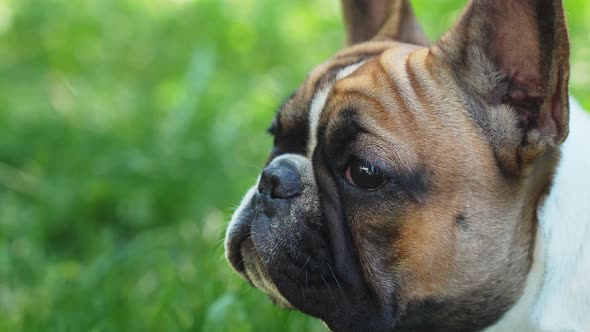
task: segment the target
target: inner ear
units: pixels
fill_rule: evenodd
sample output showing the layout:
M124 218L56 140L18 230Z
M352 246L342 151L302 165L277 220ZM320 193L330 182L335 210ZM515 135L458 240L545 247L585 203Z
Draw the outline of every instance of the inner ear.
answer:
M568 114L569 44L561 0L472 0L456 25L432 49L433 54L440 56L452 66L458 80L471 99L482 105L481 109L500 109L511 114L499 116L480 111L474 117L484 123L485 128L498 128L488 134L497 141L499 132L509 132L514 133L513 129L520 129L520 142L514 142L519 151L502 151L507 155L512 155L523 162L532 161L548 147L562 143L568 132ZM518 128L509 128L506 123L491 123L506 118L517 118L513 123Z
M507 1L504 8L490 8L491 21L499 23L497 27L490 26L491 32L491 42L486 53L490 55L490 60L505 75L507 84L506 90L501 97L501 102L513 105L518 113L521 126L526 129L538 128L547 136L560 137L563 125L560 111L555 109L554 102L561 98L559 85L563 85L560 69L560 64L556 63L552 69L552 62L558 62L562 60L551 58L556 55L551 51L555 47L553 39L553 29L549 28L554 24L555 18L554 8L550 6L545 7L517 4Z
M429 42L418 21L408 0L341 0L344 14L344 21L347 32L347 42L349 45L373 39L378 40L396 40L402 42L427 46Z

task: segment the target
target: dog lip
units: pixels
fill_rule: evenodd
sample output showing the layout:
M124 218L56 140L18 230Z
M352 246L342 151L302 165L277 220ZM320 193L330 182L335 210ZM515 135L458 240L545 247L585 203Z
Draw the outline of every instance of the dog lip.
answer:
M243 225L242 227L233 234L228 243L227 258L233 268L240 274L247 278L246 269L244 263L242 251L242 245L246 239L251 238L250 227L243 227L247 225Z

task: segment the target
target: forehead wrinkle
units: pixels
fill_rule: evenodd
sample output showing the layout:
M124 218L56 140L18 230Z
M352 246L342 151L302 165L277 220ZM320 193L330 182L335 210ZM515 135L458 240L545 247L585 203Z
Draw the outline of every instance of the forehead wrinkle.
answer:
M359 148L370 152L372 156L389 165L393 165L403 171L412 171L419 163L419 158L413 150L404 139L397 136L392 132L386 129L381 121L377 121L375 118L363 117L362 121L358 125L363 128L370 127L372 131L368 131L359 135L357 142L353 143Z
M430 56L429 51L419 51L411 52L406 61L405 70L411 91L417 96L412 110L416 121L421 128L429 128L429 129L421 131L421 135L426 138L425 142L436 138L435 136L448 131L457 117L450 118L447 116L448 112L441 112L441 110L448 109L449 105L453 105L452 99L455 93L452 89L452 85L446 84L440 84L429 70L430 68L425 64Z
M348 110L356 110L356 115L351 119L360 130L356 140L350 144L358 151L369 152L371 156L383 163L395 166L406 171L412 171L413 167L419 163L418 157L408 145L403 138L398 137L399 129L391 130L393 117L391 112L387 112L382 104L376 99L362 92L345 90L338 90L334 85L330 103L345 105L341 107L326 107L326 111L322 115L320 126L325 132L321 135L322 139L336 145L335 139L340 138L339 133L344 130L343 125L350 125L349 118L344 122L342 117L348 114ZM363 107L362 114L358 109L359 100L370 105L370 107ZM355 100L356 105L352 105L346 100Z
M304 84L306 95L310 101L318 89L318 86L332 78L333 79L339 71L346 67L352 66L362 61L367 56L364 54L354 53L346 56L334 57L329 61L320 65L311 71Z
M379 58L374 58L365 66L354 75L338 83L333 89L338 91L353 98L361 98L366 101L369 101L373 110L362 110L369 115L379 119L379 124L387 124L395 131L404 131L411 130L413 117L412 112L408 107L401 95L400 88L398 82L392 79L387 72L383 68Z
M403 54L394 54L393 51L405 51L405 48L396 48L398 49L387 50L377 61L378 68L392 93L392 96L398 107L404 114L408 121L414 117L412 110L417 109L412 100L417 98L416 94L412 92L410 82L405 71L405 62L408 56L405 52L400 52ZM389 60L393 58L395 59L392 64ZM389 68L390 65L396 68Z
M404 103L395 97L396 87L391 87L392 83L389 79L387 74L381 67L377 57L368 61L363 67L347 78L337 82L332 88L332 93L329 104L321 115L320 122L323 131L322 138L329 142L333 138L334 134L342 124L339 119L343 110L350 109L355 109L363 112L359 118L367 132L373 132L383 141L397 141L399 146L399 135L401 130L406 140L410 134L407 127L407 116L399 114L409 112ZM394 164L409 165L400 157Z
M385 51L393 47L397 47L400 43L393 41L370 41L368 42L356 44L346 48L338 52L328 61L316 67L310 72L305 81L304 88L304 93L308 100L311 99L317 90L316 86L326 74L333 70L338 70L362 61L366 61L371 58L380 56Z
M311 157L317 145L317 134L319 122L325 107L327 101L332 92L332 88L337 81L343 79L352 74L365 63L365 59L341 68L337 71L331 71L330 77L324 78L327 82L319 85L320 86L311 99L308 113L309 133L308 146L307 148L308 156Z
M358 106L359 101L362 101L371 105L371 107L384 111L383 107L378 100L374 98L365 92L364 91L340 87L337 83L332 88L331 97L320 117L318 123L318 135L322 140L331 141L335 131L337 131L342 123L342 114L350 110L357 112L361 111ZM338 107L331 105L341 105ZM345 79L350 81L350 78ZM363 111L366 108L362 107Z
M395 132L398 137L412 143L417 153L423 156L426 147L423 139L417 139L416 136L422 137L431 135L430 131L423 128L430 128L433 124L429 120L432 116L425 112L421 104L426 101L420 100L420 96L416 94L412 87L410 76L407 71L407 63L417 54L421 54L428 49L418 49L411 47L397 47L399 48L389 50L376 60L376 67L380 74L380 76L390 93L383 97L388 113L395 112L395 117L391 118L389 122L383 121L379 123L387 123L391 126L390 131ZM427 80L427 77L419 77Z
M422 108L426 110L430 110L430 106L428 102L429 98L429 91L427 91L427 87L430 80L426 80L426 83L421 80L424 79L424 75L423 68L418 68L424 59L423 52L411 52L407 58L405 64L405 69L408 81L412 91L416 94L417 98L416 99ZM414 108L418 110L418 107Z
M385 50L398 43L389 41L372 41L351 46L337 53L328 61L315 67L307 76L303 85L295 93L279 110L281 114L277 117L285 115L290 119L300 119L302 115L308 117L311 104L315 95L319 90L321 86L334 79L338 72L342 69L378 56Z
M303 85L279 108L276 118L287 133L300 122L306 122L309 128L309 112L312 101L315 95L324 84L334 79L338 72L344 68L359 62L360 61L371 61L380 57L386 51L393 48L398 48L404 44L393 41L371 41L351 46L337 53L328 61L316 67L309 73Z
M389 75L380 62L379 57L375 57L367 60L367 64L352 75L345 79L338 82L333 88L350 94L356 92L363 94L367 98L374 100L388 111L395 110L405 105L400 93L397 82L391 79Z
M338 53L329 61L317 67L309 75L302 89L303 93L303 100L309 100L307 106L303 108L303 112L307 112L307 120L309 127L308 148L307 146L308 154L311 155L317 144L317 130L320 119L324 111L326 102L330 99L331 92L336 82L343 80L355 73L359 67L363 66L367 62L380 57L386 50L398 48L404 44L388 41L386 42L370 42L364 43L350 47Z

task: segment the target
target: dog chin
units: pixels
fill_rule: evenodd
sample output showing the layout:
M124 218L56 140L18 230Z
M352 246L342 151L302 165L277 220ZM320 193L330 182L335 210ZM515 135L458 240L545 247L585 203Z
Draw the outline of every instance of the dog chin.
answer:
M284 236L278 236L274 234L271 225L273 221L265 215L257 214L256 218L252 223L251 234L242 241L240 249L244 269L243 273L253 286L261 290L276 304L285 308L294 309L295 307L285 294L298 294L302 292L315 292L319 289L329 285L315 274L317 263L312 254L303 254L307 251L291 238L285 241ZM299 234L304 232L293 232Z
M361 326L370 326L379 323L390 324L388 320L380 320L379 312L372 300L363 295L367 291L361 287L354 287L341 276L337 276L333 268L334 264L329 254L321 232L303 227L291 232L291 237L286 239L285 233L277 234L272 222L267 216L255 213L256 217L251 224L250 235L243 240L240 245L243 267L242 275L246 277L253 286L261 290L276 304L284 308L298 310L321 319L334 331L350 330L359 330ZM357 318L351 317L349 309L356 312ZM298 237L307 240L299 242ZM381 325L376 330L384 330ZM356 305L362 308L355 309ZM313 248L308 244L313 243Z
M240 245L240 248L244 270L243 269L243 275L252 285L265 293L271 300L275 304L281 307L289 309L295 309L290 303L278 290L275 284L270 277L267 269L261 260L260 256L257 252L256 247L251 237L247 237Z
M261 290L278 306L289 309L296 309L291 303L279 290L278 284L284 289L289 289L300 284L305 284L304 280L300 282L292 279L304 273L305 261L297 266L297 262L303 259L296 260L292 259L298 251L292 241L281 239L281 235L274 234L272 224L278 222L268 217L257 205L257 195L252 189L247 195L241 206L232 218L225 245L227 258L233 268L237 272L253 286ZM286 244L290 250L282 249ZM291 234L296 233L293 229Z

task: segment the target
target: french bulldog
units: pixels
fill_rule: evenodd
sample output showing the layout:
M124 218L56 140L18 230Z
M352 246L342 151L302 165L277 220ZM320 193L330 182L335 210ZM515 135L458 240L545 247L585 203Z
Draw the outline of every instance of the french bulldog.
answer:
M430 44L406 0L342 0L348 46L314 70L279 109L270 128L275 143L262 173L234 213L226 233L225 255L237 273L279 305L322 319L333 331L590 331L590 119L568 95L569 45L562 0L471 0L455 25L439 40Z

